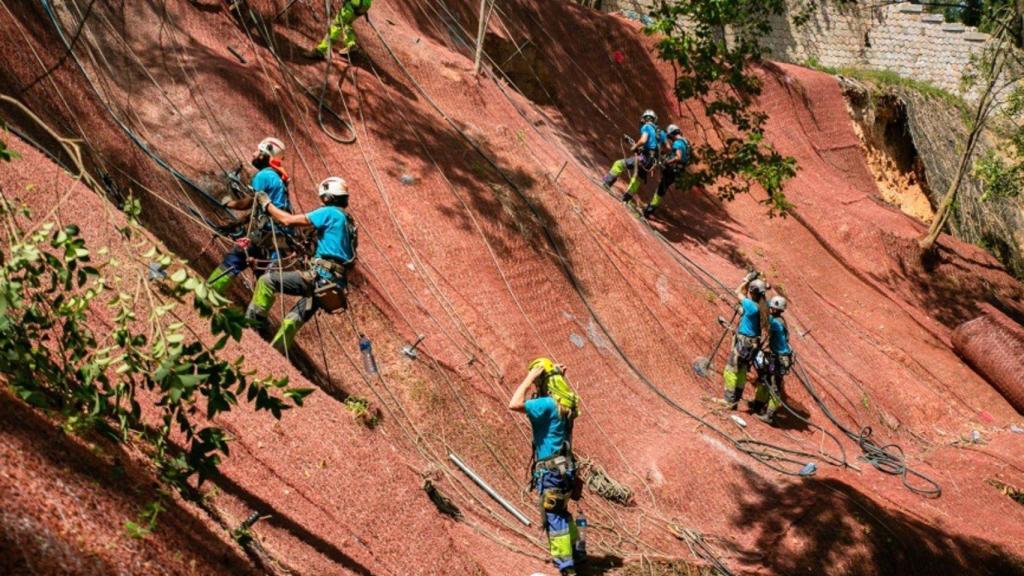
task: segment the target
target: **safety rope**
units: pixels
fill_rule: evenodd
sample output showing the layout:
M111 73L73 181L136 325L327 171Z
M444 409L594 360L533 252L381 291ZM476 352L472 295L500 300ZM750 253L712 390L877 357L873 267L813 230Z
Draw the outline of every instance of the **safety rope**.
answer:
M508 282L507 276L497 259L492 246L480 228L475 216L469 208L433 157L419 133L414 130L413 132L428 158L429 158L452 193L467 212L469 217L476 227L477 231L485 245L499 274L502 278L506 288L520 312L532 329L539 340L544 341L544 335L537 331L535 323L526 313L519 299ZM634 476L644 485L652 500L655 501L653 493L645 478L630 467L628 462L593 413L587 412L588 416L595 426L606 438L618 454L629 471ZM388 91L384 90L394 109L398 112L404 123L409 124L400 106L395 105ZM382 86L385 86L371 61L370 68ZM614 511L609 510L608 513L614 515ZM545 344L545 348L551 349L549 345ZM517 425L521 426L520 422L516 421Z
M936 481L908 466L902 448L893 443L880 445L873 440L871 427L864 427L858 432L851 430L836 418L818 394L797 358L794 358L794 372L808 393L825 416L848 437L856 442L863 453L860 459L870 464L881 472L899 477L906 488L916 494L937 499L941 494L941 487ZM911 478L915 478L925 485L923 487L912 483Z
M737 440L709 422L680 405L649 379L633 362L626 354L591 304L574 273L568 265L567 260L549 228L542 226L544 236L549 246L555 254L560 267L582 304L622 361L626 364L639 380L674 408L730 441L737 449L754 457L770 468L785 474L799 476L799 472L784 469L773 464L774 460L786 461L785 456L773 455L762 449L746 447L746 442ZM367 22L380 40L384 48L429 104L491 168L495 170L520 199L538 222L544 221L534 204L522 190L480 146L462 130L425 90L391 48L371 19L367 16ZM807 453L779 447L777 451L781 454L803 455Z
M506 542L503 542L501 538L493 534L487 534L487 531L482 528L482 527L474 525L470 523L473 528L478 531L487 535L493 539L500 544L502 544L511 549L525 554L540 558L540 556L535 554L530 553L526 551L518 550ZM491 512L492 516L497 516L492 510Z
M85 79L91 90L112 119L132 142L159 166L170 174L189 189L197 193L215 206L221 208L233 221L234 217L232 213L222 206L219 200L215 198L193 181L172 166L149 147L134 130L127 125L104 98L71 45L56 14L49 0L40 0L41 3L57 34Z
M605 499L623 505L629 505L633 499L633 492L629 487L613 479L602 466L587 457L576 456L578 474L586 481L588 488Z
M877 467L881 466L884 470L901 476L907 488L916 493L924 495L938 495L941 491L935 482L912 470L907 470L902 464L902 449L893 444L880 447L870 440L870 428L863 433L851 436L865 452L864 459ZM677 257L677 261L695 278L715 293L721 299L726 302L738 300L725 284L703 267L684 254L658 230L644 220L643 225L652 233ZM906 474L920 477L933 487L925 490L913 488L906 479ZM525 115L511 98L505 92L500 81L495 83L520 115L526 120ZM844 427L829 412L825 415L847 435L851 435L850 431ZM785 409L805 422L810 423L784 402ZM547 140L532 121L527 123L542 139ZM837 438L820 426L815 425L816 428L832 437L842 450ZM578 157L564 150L568 157L578 163ZM506 80L514 86L506 74L497 67ZM845 464L845 453L841 460L833 460ZM714 290L714 285L721 289L722 294ZM820 408L825 405L816 398ZM389 50L393 58L397 59L393 52ZM380 32L374 29L380 37ZM406 69L406 74L412 77ZM537 26L543 30L544 26ZM542 117L546 117L541 110Z
M255 12L251 8L247 8L250 20L255 24L258 31L265 41L267 49L276 60L281 71L312 100L317 103L317 121L323 133L331 139L339 143L348 144L355 142L357 137L355 130L349 121L345 120L341 115L326 104L325 100L333 58L333 48L330 36L330 0L325 0L325 9L327 13L327 27L325 31L325 36L328 45L322 86L319 95L301 82L277 51L270 31L265 21ZM346 137L339 136L325 126L323 114L325 109L335 120L344 125L350 136ZM343 84L350 68L350 64L343 71L340 83Z

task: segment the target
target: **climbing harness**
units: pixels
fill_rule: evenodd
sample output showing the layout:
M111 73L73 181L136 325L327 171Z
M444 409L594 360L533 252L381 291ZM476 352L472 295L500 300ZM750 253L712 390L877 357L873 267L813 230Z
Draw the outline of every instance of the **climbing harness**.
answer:
M315 286L313 294L319 307L329 314L347 307L347 273L353 264L344 264L325 258L314 258L311 260L313 280Z

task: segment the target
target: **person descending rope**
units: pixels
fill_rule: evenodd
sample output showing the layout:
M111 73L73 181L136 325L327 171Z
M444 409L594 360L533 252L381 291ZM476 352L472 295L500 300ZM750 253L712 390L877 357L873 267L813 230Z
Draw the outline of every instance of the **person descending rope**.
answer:
M354 219L343 210L348 206L348 191L345 181L338 177L329 177L320 183L317 193L324 206L306 214L294 215L275 206L267 193L256 193L256 202L277 222L286 226L310 227L315 230L317 241L316 250L307 270L291 271L272 270L263 274L257 282L245 316L257 328L265 325L268 312L274 303L277 292L302 297L287 313L271 342L279 351L287 351L299 329L322 307L329 312L347 306L344 290L347 285L347 270L354 264L356 252L356 230Z
M616 160L603 180L604 187L610 191L620 175L626 170L630 170L630 179L626 191L621 198L623 202L630 202L641 185L641 181L646 182L649 174L655 165L658 152L664 141L664 134L657 129L657 116L653 110L645 110L641 116L640 138L630 147L631 156Z
M735 292L740 299L738 310L740 319L733 337L732 347L723 373L724 389L724 402L730 409L734 409L741 398L746 381L747 373L756 352L759 348L762 331L761 305L768 287L765 282L757 278L758 272L750 272Z
M662 163L661 176L656 192L643 211L644 217L651 217L654 213L671 186L684 171L689 160L690 152L689 144L678 126L670 123L665 132L669 149L669 154L666 160Z
M576 524L568 509L568 499L579 500L581 486L577 481L576 461L571 447L573 423L579 412L580 399L565 379L563 366L553 363L549 358L538 358L529 363L527 376L512 395L508 408L513 411L523 412L529 417L533 439L533 454L531 464L531 488L537 490L542 510L542 524L548 536L549 549L553 562L563 576L576 574L576 566L584 560L585 553L578 539ZM535 385L534 397L526 401L526 392L531 385Z
M754 401L749 404L750 411L767 424L773 424L775 414L782 403L783 383L784 376L789 373L792 363L792 352L789 342L788 327L783 315L787 306L787 300L781 296L774 296L769 303L769 343L768 350L760 352L755 365L758 371L758 376Z
M253 260L267 260L276 259L281 256L275 253L271 236L270 222L257 222L258 218L250 225L249 233L244 237L237 240L235 244L209 276L207 281L211 288L221 294L225 294L234 277L248 268ZM284 145L278 138L268 137L259 143L256 154L250 163L258 170L251 180L251 187L254 193L266 194L274 206L286 212L291 211L288 189L289 178L282 166L280 158L285 149ZM234 210L250 210L254 202L253 197L247 196L236 199L226 199L223 203L224 207Z
M328 34L324 38L313 50L310 55L315 58L320 59L326 58L330 46L338 47L340 53L346 54L356 47L357 42L355 32L352 24L357 18L367 14L372 4L372 0L342 0L342 5L331 22Z

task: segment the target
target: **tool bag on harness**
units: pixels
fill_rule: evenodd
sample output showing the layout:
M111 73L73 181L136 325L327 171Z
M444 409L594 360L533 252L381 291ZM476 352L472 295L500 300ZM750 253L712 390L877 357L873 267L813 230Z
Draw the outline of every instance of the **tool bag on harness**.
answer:
M328 313L347 307L347 299L346 295L348 271L354 267L356 258L358 242L358 227L353 217L346 213L346 229L350 242L352 258L345 261L321 258L315 258L312 262L316 279L316 287L314 291L314 295L320 307ZM317 267L332 278L328 279L317 273Z

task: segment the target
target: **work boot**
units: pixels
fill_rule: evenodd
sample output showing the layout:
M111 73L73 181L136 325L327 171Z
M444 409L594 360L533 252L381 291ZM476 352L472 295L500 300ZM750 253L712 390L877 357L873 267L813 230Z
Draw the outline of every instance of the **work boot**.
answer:
M632 194L628 192L625 192L621 197L621 201L628 204L632 202L633 198Z
M265 325L267 321L267 315L265 311L258 307L253 305L249 305L245 313L245 318L249 323L250 327L258 329Z
M643 209L643 216L648 219L650 219L653 215L656 209L654 206L648 205Z
M614 175L609 174L602 178L602 187L607 191L611 191L614 184L617 179Z
M577 576L577 572L576 572L575 568L567 568L560 571L560 575L563 576Z
M747 403L748 412L757 415L763 412L766 408L766 404L760 401L754 400Z
M763 413L756 413L755 417L769 425L772 426L774 425L774 414L767 411Z

